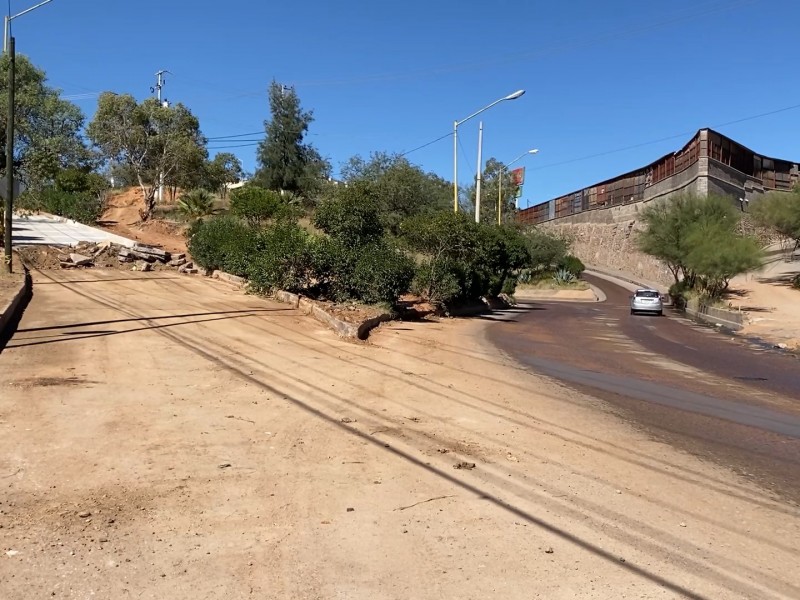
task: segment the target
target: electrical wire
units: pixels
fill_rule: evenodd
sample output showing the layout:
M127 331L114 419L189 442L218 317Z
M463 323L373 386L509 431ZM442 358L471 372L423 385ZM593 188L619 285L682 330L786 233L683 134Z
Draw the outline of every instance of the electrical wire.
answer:
M664 19L620 29L588 38L572 38L556 42L548 46L539 47L536 51L521 51L476 61L428 67L403 72L387 73L348 78L298 81L290 82L295 87L316 87L350 85L406 80L495 67L500 65L524 61L533 61L556 55L615 41L628 37L641 35L670 26L692 21L715 13L731 10L762 1L760 0L715 0L699 6L695 5L688 10ZM243 91L223 98L227 99L236 99L251 96L264 95L264 89L256 91Z
M239 134L228 135L211 137L207 138L209 141L218 140L226 140L232 138L236 138L247 137L247 136L263 134L265 130L261 129L263 130L258 131Z
M403 157L418 150L422 149L449 137L452 137L453 133L450 132L442 136L422 145L402 153L398 156Z
M529 168L532 171L536 171L602 157L659 143L695 134L697 130L691 130L649 141L639 143L615 149L571 159ZM754 115L722 123L714 124L708 127L711 129L716 129L781 113L800 108L800 104L793 105Z

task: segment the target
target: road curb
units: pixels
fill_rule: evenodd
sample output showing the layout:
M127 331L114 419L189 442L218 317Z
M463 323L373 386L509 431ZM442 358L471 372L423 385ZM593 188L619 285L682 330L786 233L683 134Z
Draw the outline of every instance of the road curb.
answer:
M25 274L22 282L19 288L10 301L7 302L5 306L0 307L0 339L6 338L6 328L15 321L27 304L27 301L30 297L32 290L32 279L26 267Z
M286 304L326 325L341 337L351 339L366 340L370 332L381 323L394 319L394 315L390 313L384 313L357 323L351 323L340 319L323 308L312 300L284 290L279 290L270 295L273 299ZM229 283L238 287L243 288L247 287L248 279L233 275L216 269L211 275L212 278Z

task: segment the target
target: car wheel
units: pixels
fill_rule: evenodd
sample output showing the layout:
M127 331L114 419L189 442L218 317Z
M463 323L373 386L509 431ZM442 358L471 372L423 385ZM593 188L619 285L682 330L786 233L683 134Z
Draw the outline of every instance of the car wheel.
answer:
M630 311L631 316L632 315L636 314L635 313L635 312L632 308Z
M663 316L663 311L658 311L657 315L660 317Z

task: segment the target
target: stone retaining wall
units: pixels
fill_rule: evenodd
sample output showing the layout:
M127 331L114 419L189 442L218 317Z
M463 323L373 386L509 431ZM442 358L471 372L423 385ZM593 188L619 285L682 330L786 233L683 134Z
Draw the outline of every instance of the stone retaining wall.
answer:
M585 263L624 272L635 278L656 282L668 287L674 282L671 272L660 261L640 251L637 245L637 239L641 225L635 220L612 223L547 223L540 225L543 229L565 236L572 241L571 252Z

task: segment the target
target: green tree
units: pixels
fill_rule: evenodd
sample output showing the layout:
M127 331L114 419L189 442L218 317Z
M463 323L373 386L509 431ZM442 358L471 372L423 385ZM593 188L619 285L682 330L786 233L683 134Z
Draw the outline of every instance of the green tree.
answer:
M706 197L683 195L647 208L643 213L643 219L648 228L640 235L639 244L643 251L663 261L674 275L675 283L713 298L719 297L727 288L730 278L758 267L761 263L762 253L755 240L738 234L737 228L741 215L736 211L730 198L722 196L710 195Z
M227 196L228 189L226 185L236 183L243 179L244 173L241 162L234 154L226 152L216 153L214 158L206 162L204 170L204 174L203 187L209 190L218 193L224 200Z
M319 190L321 181L329 176L330 166L312 145L304 142L309 127L313 120L313 111L304 111L301 107L299 97L293 88L289 88L273 81L268 91L271 119L265 122L266 138L258 145L257 158L259 167L255 175L256 182L266 188L277 191L288 192L309 198Z
M50 183L62 168L89 168L93 166L95 157L82 141L81 134L85 118L77 106L61 98L59 91L47 85L45 73L30 62L26 57L17 55L16 63L14 165L16 177L30 190L38 190ZM8 79L5 75L8 67L8 55L3 55L0 59L0 113L0 166L5 174L5 158L6 152Z
M394 234L398 234L400 223L405 219L414 215L448 209L452 200L451 184L433 173L427 173L400 155L374 151L367 160L355 155L341 168L341 175L348 184L357 183L368 184L376 202L385 226Z
M163 106L154 98L149 98L138 104L131 95L121 95L108 92L101 95L95 116L87 130L87 134L106 160L125 165L133 172L145 198L145 209L139 213L143 221L149 219L155 207L155 195L162 176L165 185L173 185L183 176L187 165L202 165L206 156L205 141L200 132L198 120L185 106L179 103L171 107Z
M792 193L780 192L772 192L765 197L753 203L751 211L752 217L759 225L771 229L783 238L784 245L789 247L793 245L795 250L800 244L800 187L796 187Z

